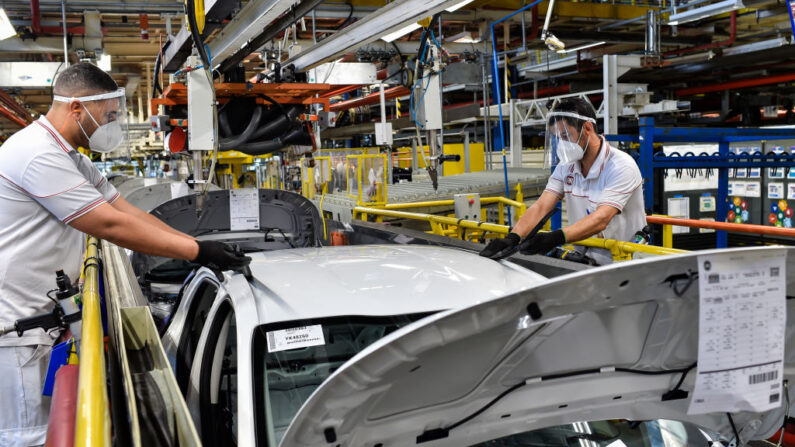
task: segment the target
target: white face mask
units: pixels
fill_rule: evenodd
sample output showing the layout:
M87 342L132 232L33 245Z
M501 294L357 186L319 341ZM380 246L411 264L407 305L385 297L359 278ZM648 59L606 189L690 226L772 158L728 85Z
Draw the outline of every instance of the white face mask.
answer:
M119 122L115 120L102 125L99 124L88 109L83 104L83 107L89 115L92 120L98 127L90 137L89 137L78 120L78 124L81 130L89 141L89 146L92 151L103 153L107 153L112 151L120 145L123 139L123 133Z
M87 96L75 97L67 97L55 94L52 98L56 101L69 104L75 101L79 101L97 127L91 136L89 136L78 120L78 125L85 136L89 141L89 148L94 151L102 153L110 152L119 147L125 138L127 126L126 125L126 111L125 90L121 88L114 91ZM115 114L115 119L101 126L84 104L86 101L114 100L113 104L105 107L111 107Z
M583 127L580 130L580 136L577 142L568 141L560 137L557 143L557 155L561 162L562 163L569 163L583 159L585 149L579 144L579 140L582 136Z

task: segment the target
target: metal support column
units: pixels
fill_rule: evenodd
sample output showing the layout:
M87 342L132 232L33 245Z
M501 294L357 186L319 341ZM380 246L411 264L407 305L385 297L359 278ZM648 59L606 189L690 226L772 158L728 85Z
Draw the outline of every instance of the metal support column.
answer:
M618 127L617 123L620 110L619 107L617 94L618 80L618 59L616 55L603 55L603 88L604 92L603 105L604 110L603 125L603 134L618 134Z
M469 133L465 128L464 133L464 140L463 144L464 158L464 168L466 173L471 173L470 156L471 158L470 151L470 140Z
M654 118L640 118L639 122L640 164L640 169L643 180L643 189L645 209L652 212L662 211L654 209L654 175L653 162Z
M716 221L724 221L727 215L728 207L728 169L718 169L718 189L716 211ZM719 229L716 233L716 248L726 248L728 245L728 233ZM727 157L729 150L729 142L724 140L719 143L719 153L721 157Z
M412 173L416 173L419 169L418 158L418 144L416 138L412 138L411 140L411 144L412 168Z
M513 168L522 168L522 144L521 125L518 125L517 120L515 103L516 99L511 99L509 102L509 106L510 110L509 115L510 141L510 156L511 162L510 166Z

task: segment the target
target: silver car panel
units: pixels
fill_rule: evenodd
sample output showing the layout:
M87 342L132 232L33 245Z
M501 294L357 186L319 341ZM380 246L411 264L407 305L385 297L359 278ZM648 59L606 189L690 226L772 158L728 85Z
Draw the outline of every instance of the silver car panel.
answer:
M662 401L661 397L680 380L682 372L650 375L614 370L618 368L649 371L683 370L696 362L698 351L698 282L688 272L698 272L697 259L703 252L615 264L553 279L509 296L432 315L385 337L366 348L323 382L303 405L284 436L280 446L326 446L330 429L337 446L416 446L418 437L435 429L456 427L425 446L465 446L521 432L583 421L668 419L686 421L733 438L732 428L725 414L687 415L689 398ZM784 406L764 413L742 412L732 415L743 440L766 439L783 424ZM795 295L795 248L759 247L735 252L787 251L787 295ZM784 378L792 383L795 378L795 324L787 328ZM696 369L688 370L682 389L692 392ZM787 309L789 322L795 317L795 300L788 300ZM499 398L512 385L518 388ZM495 399L497 403L477 413Z

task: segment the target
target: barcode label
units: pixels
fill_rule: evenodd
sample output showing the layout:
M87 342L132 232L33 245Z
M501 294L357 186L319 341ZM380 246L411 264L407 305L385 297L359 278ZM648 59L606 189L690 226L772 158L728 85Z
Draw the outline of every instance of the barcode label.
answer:
M268 352L277 352L286 350L303 348L325 344L324 334L321 325L312 325L267 332Z
M769 399L769 403L775 403L779 401L780 395L779 393L770 395Z
M749 384L752 385L766 382L776 380L778 377L778 371L771 371L769 372L754 374L749 376Z

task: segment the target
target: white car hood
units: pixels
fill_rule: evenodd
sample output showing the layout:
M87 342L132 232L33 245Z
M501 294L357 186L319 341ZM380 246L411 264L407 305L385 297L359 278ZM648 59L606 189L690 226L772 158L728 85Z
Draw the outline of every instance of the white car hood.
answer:
M280 444L284 446L464 446L530 430L577 422L617 419L639 420L664 419L686 421L733 438L733 431L725 414L687 415L690 396L666 401L661 397L675 387L683 373L649 375L616 371L615 367L649 371L685 369L696 363L698 350L698 279L690 280L698 271L696 253L616 264L560 277L510 296L432 315L380 340L346 363L319 387L299 411ZM782 425L784 407L764 413L739 412L732 416L743 441L770 437ZM788 325L785 355L785 380L795 380L795 327ZM787 295L795 295L795 256L791 252L787 264ZM691 393L697 368L690 369L680 389ZM787 300L788 321L795 315L795 300ZM754 248L736 250L793 250L788 248Z

